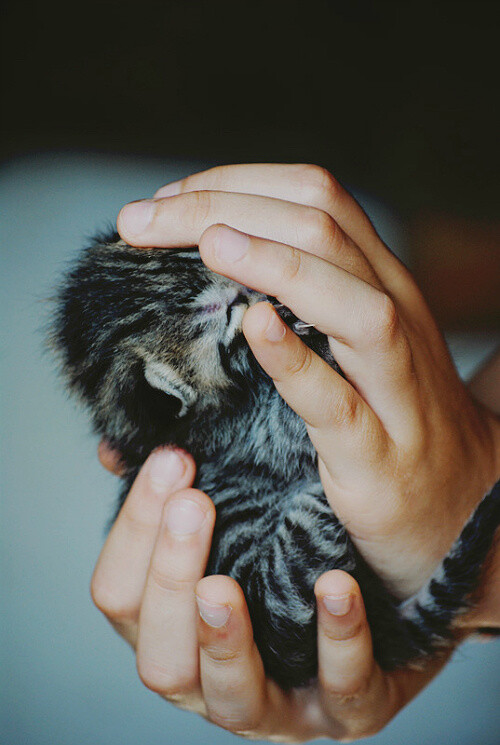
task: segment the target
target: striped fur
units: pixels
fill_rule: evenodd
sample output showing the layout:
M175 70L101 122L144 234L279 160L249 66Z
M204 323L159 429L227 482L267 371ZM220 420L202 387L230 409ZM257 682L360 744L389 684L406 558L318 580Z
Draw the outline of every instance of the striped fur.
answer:
M126 468L120 506L144 459L157 446L174 443L191 451L198 465L197 485L211 496L218 512L207 572L232 575L241 585L247 598L256 640L268 674L285 688L307 684L317 673L314 582L327 569L340 568L350 572L360 583L373 635L376 658L385 669L401 666L438 652L452 642L454 619L467 608L500 517L499 487L483 500L444 562L419 595L400 605L366 564L326 501L318 475L315 455L303 423L279 396L270 380L256 363L240 331L243 311L264 296L207 270L194 250L162 251L130 248L115 236L100 239L83 253L60 286L51 339L69 389L89 408L95 430L122 452ZM287 309L277 304L281 317L340 373L324 336L305 326Z

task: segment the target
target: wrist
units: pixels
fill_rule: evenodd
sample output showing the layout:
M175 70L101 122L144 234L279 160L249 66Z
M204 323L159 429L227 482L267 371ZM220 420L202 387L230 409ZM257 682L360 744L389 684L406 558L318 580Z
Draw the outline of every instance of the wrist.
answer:
M493 479L495 484L500 478L500 415L494 413L488 410L489 418L488 416L491 433L492 443L492 449L493 453L492 457L493 463Z
M496 536L482 571L481 581L473 602L473 608L462 619L460 625L471 632L481 628L500 628L500 526L496 532Z
M481 580L473 601L473 606L470 612L464 616L461 625L471 632L482 627L500 628L500 525L496 532L495 537L482 571ZM488 474L488 490L500 480L500 416L485 407L482 403L477 403L483 411L490 435L490 458L491 468Z
M500 525L496 531L495 537L482 570L480 583L472 600L472 608L463 618L460 625L470 633L482 627L500 628ZM478 405L482 410L489 434L489 467L486 471L485 494L489 492L500 480L500 417L478 401Z
M422 536L408 536L408 546L413 540L417 542L412 556L413 564L412 568L415 578L413 586L409 584L401 594L408 597L408 586L412 595L422 587L422 577L427 579L432 576L437 567L445 558L484 498L500 480L500 418L478 403L476 410L475 436L469 440L469 461L461 471L457 464L456 474L462 473L450 493L451 497L445 517L436 510L437 522L428 522L430 541L422 540ZM485 563L485 568L491 564L491 568L481 576L481 591L473 604L485 615L483 626L492 625L491 618L493 600L492 585L496 582L497 589L495 607L500 609L500 528ZM490 561L490 555L497 557L496 562ZM407 579L414 575L408 574Z

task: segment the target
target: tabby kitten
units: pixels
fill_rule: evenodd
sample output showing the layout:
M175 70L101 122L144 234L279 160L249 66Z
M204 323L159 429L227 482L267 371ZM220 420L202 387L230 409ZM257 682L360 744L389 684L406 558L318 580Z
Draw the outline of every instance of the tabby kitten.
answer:
M483 500L438 571L418 596L401 605L362 558L327 502L318 475L316 455L301 419L289 408L255 360L241 332L241 321L246 308L266 297L206 269L196 250L148 250L131 248L115 235L101 238L84 251L59 290L51 340L58 353L67 385L89 408L95 430L121 452L126 469L119 507L145 459L156 446L174 443L193 454L198 468L196 485L215 502L217 517L207 574L229 574L241 584L248 603L256 641L268 674L285 689L306 684L317 674L315 599L312 587L320 574L335 567L354 575L361 587L372 632L376 659L386 670L437 652L451 643L454 618L466 608L500 517L498 488ZM279 313L307 344L340 372L330 353L326 337L299 321L289 310L276 304Z

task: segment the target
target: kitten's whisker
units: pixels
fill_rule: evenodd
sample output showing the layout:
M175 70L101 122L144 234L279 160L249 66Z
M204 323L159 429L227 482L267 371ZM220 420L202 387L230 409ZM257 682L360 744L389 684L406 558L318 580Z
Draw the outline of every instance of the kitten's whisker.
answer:
M306 330L310 328L315 328L315 324L309 323L304 322L299 320L299 321L294 322L294 323L292 327L295 332L298 332Z

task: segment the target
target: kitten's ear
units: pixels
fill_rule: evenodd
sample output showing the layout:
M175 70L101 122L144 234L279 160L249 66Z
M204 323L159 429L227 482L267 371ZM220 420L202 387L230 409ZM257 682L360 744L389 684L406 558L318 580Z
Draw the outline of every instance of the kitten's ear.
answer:
M146 380L152 387L161 391L180 400L182 405L176 417L182 417L186 415L189 409L195 402L197 398L197 393L180 375L172 366L167 363L156 361L147 361L144 366L144 372Z

